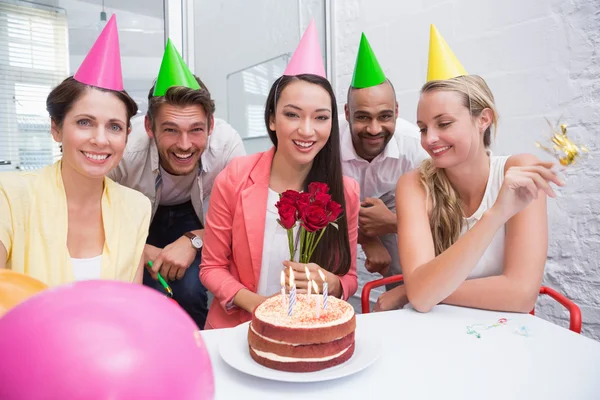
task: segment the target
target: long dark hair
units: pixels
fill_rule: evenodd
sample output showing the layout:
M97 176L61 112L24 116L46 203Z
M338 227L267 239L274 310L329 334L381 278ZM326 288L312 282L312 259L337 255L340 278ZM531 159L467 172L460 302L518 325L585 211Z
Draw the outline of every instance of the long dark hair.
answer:
M307 192L310 182L323 182L329 186L332 199L337 202L346 210L340 150L339 123L338 124L337 102L331 85L327 79L311 74L304 74L295 76L283 76L274 82L267 99L265 109L265 123L270 138L276 149L278 144L276 133L269 128L271 118L275 116L277 102L286 86L294 81L299 80L320 86L328 92L331 98L332 126L329 138L325 145L318 153L313 161L311 168L303 185L303 189ZM351 263L351 256L348 232L348 224L345 212L337 222L339 230L332 227L327 228L310 260L325 269L338 275L344 275L349 271Z

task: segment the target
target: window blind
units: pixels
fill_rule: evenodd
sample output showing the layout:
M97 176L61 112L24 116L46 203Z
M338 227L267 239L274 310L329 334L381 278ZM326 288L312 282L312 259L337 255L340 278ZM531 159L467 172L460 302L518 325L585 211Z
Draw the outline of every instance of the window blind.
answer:
M52 89L68 76L68 34L67 19L64 10L17 0L1 0L0 5L0 170L15 169L37 169L52 163L60 157L59 147L53 140L50 133L50 121L45 105L46 97Z

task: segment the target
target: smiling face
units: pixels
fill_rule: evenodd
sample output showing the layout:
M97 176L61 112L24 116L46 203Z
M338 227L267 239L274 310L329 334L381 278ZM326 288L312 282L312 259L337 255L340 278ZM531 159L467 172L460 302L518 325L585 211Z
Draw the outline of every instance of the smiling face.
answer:
M357 89L351 89L348 98L348 102L345 107L346 120L349 124L353 145L357 154L364 159L370 161L382 152L393 136L395 130L398 107L392 87L387 81L379 85L367 88Z
M113 93L92 88L87 88L79 98L73 102L72 106L66 114L60 126L53 119L51 127L54 140L62 144L62 158L63 168L69 168L82 175L92 179L102 179L114 168L119 164L125 148L128 130L128 119L126 105Z
M311 164L315 157L327 142L331 134L332 124L332 100L328 92L322 86L301 80L295 80L287 85L282 91L277 101L275 115L270 116L269 129L277 134L277 152L290 162L299 165Z
M170 175L186 175L196 171L200 158L206 147L213 122L209 121L204 108L200 105L179 106L168 104L164 104L159 107L154 120L154 130L150 121L146 117L146 129L149 135L155 138L159 154L160 164Z
M449 168L460 164L477 156L480 152L485 151L484 139L484 132L490 125L492 121L492 111L488 108L484 109L479 116L472 116L469 108L465 106L464 100L459 93L453 91L437 90L423 92L418 103L417 116L417 124L421 132L421 145L428 152L437 168Z

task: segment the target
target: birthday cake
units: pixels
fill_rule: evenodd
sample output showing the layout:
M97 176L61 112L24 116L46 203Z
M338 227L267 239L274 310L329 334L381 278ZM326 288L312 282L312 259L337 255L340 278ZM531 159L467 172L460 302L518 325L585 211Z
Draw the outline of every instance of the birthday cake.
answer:
M326 308L320 307L317 316L317 296L313 295L309 302L306 295L298 295L291 316L289 312L289 303L282 301L282 296L278 295L268 299L255 309L248 331L248 340L250 356L259 364L274 369L292 372L310 372L325 369L345 362L353 355L355 346L354 334L356 325L354 308L347 302L333 297L328 297Z

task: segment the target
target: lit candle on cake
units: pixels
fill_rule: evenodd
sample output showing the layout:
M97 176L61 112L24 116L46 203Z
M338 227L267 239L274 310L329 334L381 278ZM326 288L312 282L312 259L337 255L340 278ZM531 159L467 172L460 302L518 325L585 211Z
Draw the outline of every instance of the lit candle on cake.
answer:
M316 317L317 319L320 318L320 313L321 305L320 296L316 295L315 298L315 303ZM315 293L319 294L318 293L318 287L315 281L311 281L313 286L314 286Z
M296 302L296 288L294 278L294 273L293 269L289 266L289 273L290 277L289 278L290 292L288 308L288 316L292 316L293 308Z
M326 309L327 307L328 288L328 284L325 277L324 273L320 270L319 269L319 274L323 282L323 309Z
M285 291L285 274L283 270L282 269L280 278L281 286L281 300L282 310L285 310L286 306Z
M312 290L311 283L312 281L310 277L310 272L307 266L305 266L305 273L308 281L307 290L307 300L310 305L311 295L311 288ZM319 291L315 291L315 294L319 293L317 292Z

